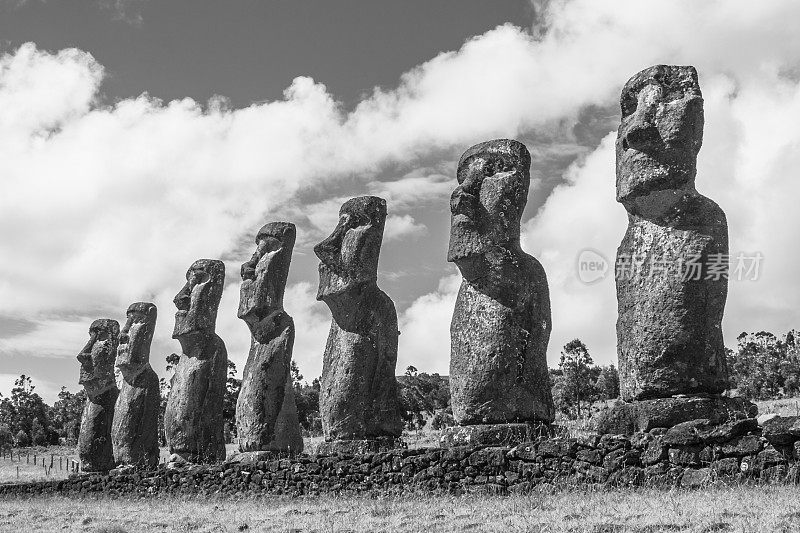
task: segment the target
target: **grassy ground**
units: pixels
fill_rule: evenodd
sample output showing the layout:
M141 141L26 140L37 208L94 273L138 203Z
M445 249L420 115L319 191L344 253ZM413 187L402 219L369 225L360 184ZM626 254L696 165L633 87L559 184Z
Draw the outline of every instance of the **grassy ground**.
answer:
M205 499L107 500L48 498L0 501L0 531L68 531L122 533L160 531L227 532L254 531L341 533L346 532L466 532L470 531L534 532L653 533L666 531L707 533L718 532L800 531L800 488L775 486L759 487L718 488L701 491L616 490L612 491L567 490L563 491L541 491L525 496L461 496L407 497L376 500L363 497L326 497L291 499L275 497L244 501Z

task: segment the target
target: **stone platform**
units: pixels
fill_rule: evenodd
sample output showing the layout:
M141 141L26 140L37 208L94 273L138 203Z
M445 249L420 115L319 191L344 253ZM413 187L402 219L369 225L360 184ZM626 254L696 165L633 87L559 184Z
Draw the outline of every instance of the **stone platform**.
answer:
M599 434L622 434L631 435L638 432L646 432L656 428L669 428L684 422L700 419L706 419L716 424L747 417L754 417L757 413L757 407L751 402L743 398L733 398L717 396L679 396L675 397L621 403L605 409L596 414L592 420L592 426Z
M330 456L335 455L362 455L371 453L386 452L407 447L401 439L386 437L386 438L355 440L341 440L327 441L320 444L316 451L316 455L326 455Z
M447 427L441 431L440 444L443 448L449 448L457 446L512 446L546 436L550 435L550 428L543 424L519 423L510 423L506 424L483 424Z
M685 422L667 430L660 428L630 436L584 432L578 437L540 438L517 446L459 446L448 448L399 449L361 455L307 455L249 463L229 462L206 465L181 464L116 470L104 475L84 473L70 475L68 479L0 485L0 500L12 496L30 497L45 494L117 498L125 496L158 498L195 495L207 498L230 497L238 501L243 497L277 495L367 494L376 498L394 494L416 494L423 497L442 493L517 494L542 489L551 494L555 487L596 489L600 487L682 487L694 489L711 485L728 489L736 483L775 483L783 485L800 483L800 417L775 417L759 425L758 419L742 419L714 426L707 419Z

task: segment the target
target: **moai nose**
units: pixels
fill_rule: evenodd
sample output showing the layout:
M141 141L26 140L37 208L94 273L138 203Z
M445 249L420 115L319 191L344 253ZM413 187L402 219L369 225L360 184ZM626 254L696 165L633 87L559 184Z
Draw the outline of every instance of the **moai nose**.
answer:
M466 191L460 186L454 190L451 196L450 207L453 215L465 215L470 217L473 216L477 199L474 195Z
M328 262L337 254L341 247L341 241L346 229L345 225L341 222L340 222L329 237L319 243L314 247L314 251L318 258L323 262Z
M175 297L173 301L177 309L182 310L189 310L191 303L191 293L189 283L186 283L179 293Z
M645 151L661 144L661 138L658 129L650 118L644 113L637 113L632 122L626 130L623 140L623 147L628 148Z

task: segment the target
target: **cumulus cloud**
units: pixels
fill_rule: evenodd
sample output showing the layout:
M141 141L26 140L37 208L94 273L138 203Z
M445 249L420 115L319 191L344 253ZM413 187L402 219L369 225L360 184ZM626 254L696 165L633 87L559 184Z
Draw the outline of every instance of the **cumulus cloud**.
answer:
M417 222L411 215L406 214L401 216L391 215L387 217L384 233L384 241L398 240L405 237L423 235L427 229L425 225Z
M797 323L793 230L799 221L791 201L797 196L798 128L789 118L799 111L800 36L791 22L800 18L800 3L784 0L754 5L743 0L699 2L688 0L553 0L541 25L532 32L506 24L469 40L458 51L444 52L402 75L396 89L376 89L347 113L322 84L303 76L290 82L282 99L231 110L222 98L204 104L188 99L163 102L145 94L110 105L101 100L104 69L88 52L73 49L50 53L27 44L0 59L0 315L21 317L57 329L68 348L57 348L32 339L41 328L14 337L17 348L40 349L54 355L73 353L91 318L103 315L121 318L130 301L153 300L160 306L159 351L178 350L170 336L173 297L189 264L198 257L222 257L229 261L229 282L220 311L220 325L232 353L245 353L249 335L235 315L238 294L236 273L242 241L266 220L287 216L300 226L299 248L333 228L343 194L380 194L390 200L387 240L418 238L425 224L432 238L434 229L417 210L422 206L445 219L455 160L468 145L494 137L524 137L538 143L536 133L575 120L586 107L613 105L625 80L643 67L659 62L697 65L706 99L706 137L699 163L698 187L727 210L733 250L762 251L765 257L761 281L732 284L725 326L729 333L756 328L787 329ZM525 247L544 262L551 284L554 318L551 364L563 343L577 335L600 352L596 358L606 363L613 357L615 304L611 285L578 286L573 276L576 248L593 247L611 257L624 228L624 210L613 202L613 156L609 137L590 156L566 146L563 151L580 157L526 228ZM444 372L449 354L447 330L453 295L449 281L429 295L417 295L409 310L401 310L401 361ZM316 375L329 315L313 299L313 281L292 286L298 331L297 347L309 356L307 375ZM530 194L550 192L535 182ZM531 145L533 155L549 150ZM425 322L425 311L440 319ZM401 178L386 180L387 169Z
M449 374L449 366L450 344L449 329L455 302L461 280L459 275L452 274L440 280L436 291L422 296L415 300L399 318L400 331L397 368L400 374L410 364L422 371L439 373L443 375Z

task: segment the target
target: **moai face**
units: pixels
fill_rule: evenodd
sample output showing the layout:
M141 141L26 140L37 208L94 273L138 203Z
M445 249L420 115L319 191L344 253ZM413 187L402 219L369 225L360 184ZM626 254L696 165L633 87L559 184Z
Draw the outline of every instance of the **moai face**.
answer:
M451 230L447 261L458 263L486 253L495 248L519 248L520 220L526 203L530 180L530 154L522 143L512 140L501 139L481 143L470 148L462 156L458 165L457 176L458 184L451 197Z
M695 67L657 65L641 71L629 80L623 89L620 100L622 116L616 144L617 186L617 200L627 206L640 197L659 191L672 190L693 187L696 170L696 158L702 143L703 123L703 101Z
M155 328L157 316L157 309L154 304L145 302L138 302L130 305L127 311L127 320L120 334L116 365L126 380L132 380L149 365L150 348Z
M217 311L224 285L225 271L224 262L217 260L201 259L194 262L188 270L186 276L186 283L173 300L178 310L175 316L175 324L172 338L176 338L194 333L214 333Z
M265 225L259 231L255 240L257 248L252 258L241 266L242 285L240 291L240 302L237 316L244 320L252 330L253 325L275 311L283 309L283 297L291 260L291 256L296 237L295 225L287 222L274 222Z
M351 199L344 203L340 210L338 224L330 236L313 248L321 262L319 266L320 283L316 299L320 300L343 293L367 282L376 282L378 262L386 215L386 203L384 199L372 196L364 196Z
M81 365L79 384L83 386L89 398L93 399L115 386L114 367L114 361L118 345L119 325L117 321L109 319L98 319L93 322L89 329L90 338L86 345L78 355L77 358Z

